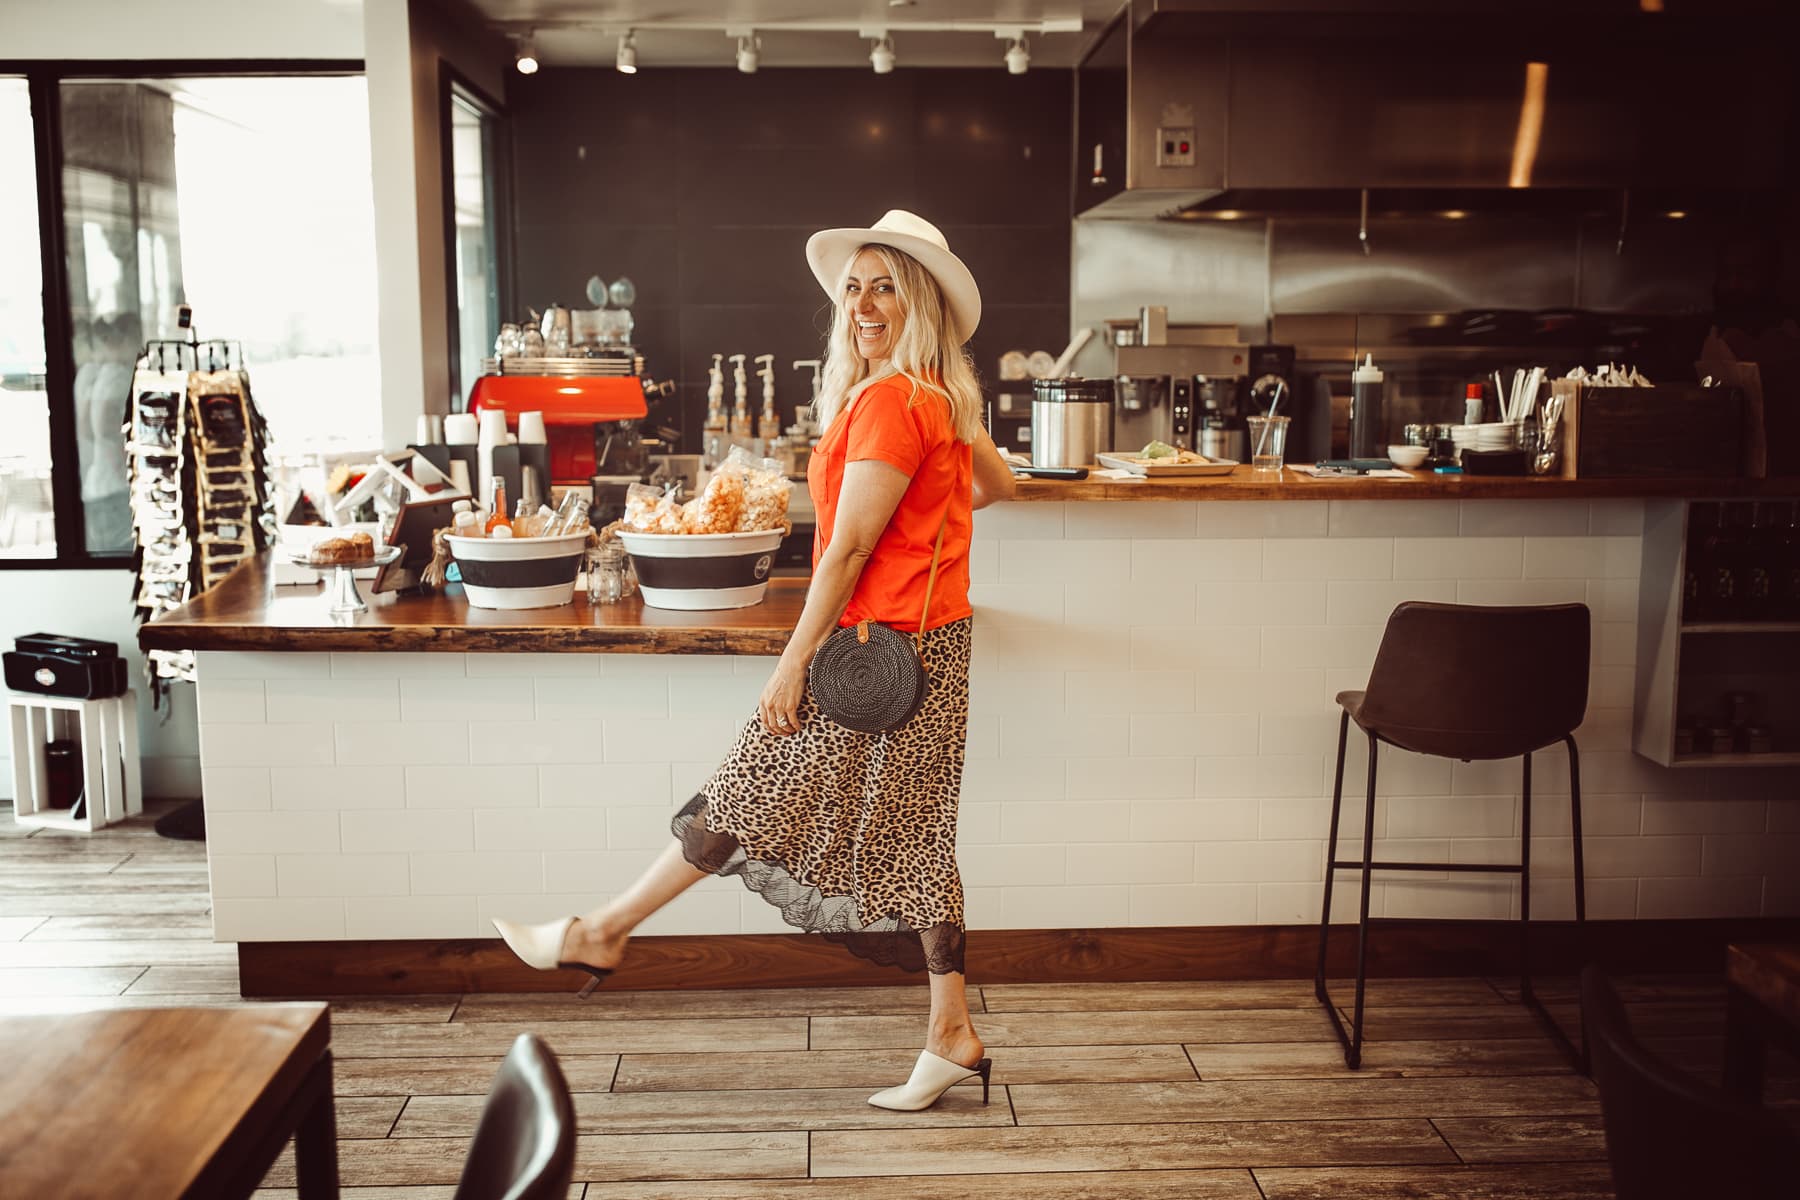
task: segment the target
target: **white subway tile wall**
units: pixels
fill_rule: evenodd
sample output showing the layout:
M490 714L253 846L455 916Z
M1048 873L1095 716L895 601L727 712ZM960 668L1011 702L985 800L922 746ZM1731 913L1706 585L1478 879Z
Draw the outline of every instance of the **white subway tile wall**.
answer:
M1013 504L980 513L973 555L976 653L959 844L970 926L1022 928L1314 922L1319 912L1338 719L1335 692L1364 685L1391 607L1410 598L1496 604L1586 601L1595 616L1590 710L1580 732L1590 914L1601 919L1800 914L1800 784L1792 772L1667 771L1629 751L1643 505L1637 502L1342 502ZM773 660L732 656L203 653L199 703L217 937L243 940L487 936L492 915L536 921L591 907L623 889L669 837L669 817L707 777L752 709ZM1518 762L1452 762L1383 749L1374 833L1378 855L1488 863L1516 859L1522 810ZM1573 914L1567 756L1556 747L1534 758L1532 913L1561 920ZM1370 899L1374 915L1505 918L1519 911L1516 876L1379 876ZM734 879L703 881L644 927L646 934L781 931L780 917ZM1352 728L1338 856L1361 852L1367 746ZM1355 919L1357 876L1343 872L1334 893L1334 920Z

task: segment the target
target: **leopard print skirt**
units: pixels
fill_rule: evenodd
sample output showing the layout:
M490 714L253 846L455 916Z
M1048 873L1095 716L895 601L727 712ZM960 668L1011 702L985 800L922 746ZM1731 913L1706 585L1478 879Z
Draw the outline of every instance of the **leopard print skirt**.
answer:
M906 725L884 734L865 734L840 726L819 711L809 691L799 708L800 733L777 738L752 716L716 773L676 815L671 826L690 864L712 873L736 876L780 910L787 924L841 943L854 954L878 963L939 974L964 971L963 891L955 857L958 807L966 744L972 621L965 619L926 632L923 642L930 686L921 709Z

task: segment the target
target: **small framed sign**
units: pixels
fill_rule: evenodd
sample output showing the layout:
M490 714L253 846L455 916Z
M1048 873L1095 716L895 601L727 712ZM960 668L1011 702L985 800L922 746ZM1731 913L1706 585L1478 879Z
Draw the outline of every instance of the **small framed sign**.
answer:
M402 554L392 563L379 568L371 587L373 593L408 590L419 587L423 571L433 557L433 536L436 530L452 525L455 500L465 498L458 493L443 498L409 502L402 505L385 540L388 545L404 547Z

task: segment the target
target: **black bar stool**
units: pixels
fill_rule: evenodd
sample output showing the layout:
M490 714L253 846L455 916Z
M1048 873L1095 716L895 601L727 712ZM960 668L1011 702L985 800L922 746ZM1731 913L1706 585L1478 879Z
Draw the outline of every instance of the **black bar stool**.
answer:
M1590 615L1585 604L1497 608L1408 601L1398 606L1388 620L1366 690L1338 693L1341 715L1315 986L1352 1069L1359 1068L1363 1035L1371 873L1375 870L1516 873L1521 877L1519 936L1521 997L1579 1071L1587 1074L1587 1053L1578 1051L1545 1010L1531 988L1529 949L1530 917L1531 753L1560 741L1568 747L1577 939L1585 928L1585 903L1578 748L1572 733L1583 719L1588 696ZM1372 852L1379 743L1385 743L1414 752L1464 760L1522 757L1521 862L1512 864L1374 861ZM1360 869L1361 891L1353 1019L1347 1031L1325 986L1334 874L1339 869ZM1361 860L1338 860L1338 839L1348 727L1352 719L1368 738L1367 796Z

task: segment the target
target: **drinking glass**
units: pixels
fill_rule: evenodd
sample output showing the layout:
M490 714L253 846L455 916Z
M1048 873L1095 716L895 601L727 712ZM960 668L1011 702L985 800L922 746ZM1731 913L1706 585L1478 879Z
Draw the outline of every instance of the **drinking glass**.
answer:
M1248 416L1247 421L1249 442L1251 450L1251 464L1254 470L1279 472L1284 465L1285 447L1290 418L1286 416Z

